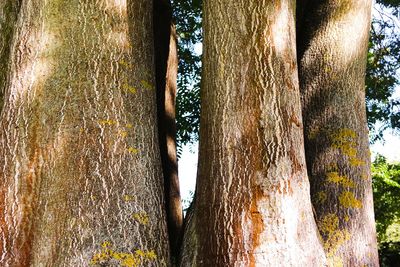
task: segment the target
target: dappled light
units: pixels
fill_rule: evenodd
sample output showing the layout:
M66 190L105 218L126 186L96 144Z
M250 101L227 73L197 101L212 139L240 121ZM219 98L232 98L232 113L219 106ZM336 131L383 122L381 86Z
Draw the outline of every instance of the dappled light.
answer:
M0 211L0 266L123 266L127 267L156 266L186 267L265 266L379 266L378 253L383 267L397 260L399 241L392 234L400 228L397 195L400 185L398 164L377 156L371 170L368 129L375 121L386 120L384 127L397 127L397 101L393 95L394 87L400 83L398 76L400 44L397 33L399 12L399 0L376 0L388 8L377 10L382 20L373 22L370 31L372 2L368 0L276 0L217 0L98 0L94 1L40 0L0 0ZM197 176L197 183L188 197L182 201L180 184L196 183L187 175ZM198 143L198 167L196 156L182 153L182 145Z
M10 84L15 85L10 88L9 94L17 96L17 98L10 101L24 101L25 98L29 102L33 102L35 96L43 91L43 87L48 78L52 75L57 66L53 55L60 46L59 41L54 33L47 31L35 34L37 36L32 36L26 44L20 44L23 46L27 45L31 48L30 60L24 60L17 70L19 74L11 78ZM26 86L28 82L30 86ZM16 62L11 61L11 64Z

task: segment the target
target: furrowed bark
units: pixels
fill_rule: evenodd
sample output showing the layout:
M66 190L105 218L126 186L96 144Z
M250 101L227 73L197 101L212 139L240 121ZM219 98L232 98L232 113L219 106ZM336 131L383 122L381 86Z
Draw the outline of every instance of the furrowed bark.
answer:
M10 56L10 49L13 38L15 25L17 21L18 17L19 10L21 2L20 0L2 0L0 3L0 114L3 107L3 102L4 92L7 81L9 64Z
M370 169L370 158L366 117L364 83L371 10L371 1L329 0L320 1L314 0L298 1L298 53L300 86L302 97L306 158L311 187L312 201L315 208L317 221L329 262L329 266L378 266L378 259L375 230Z
M154 0L154 38L155 46L157 103L158 133L164 180L164 186L168 227L169 239L171 250L172 261L174 262L178 259L182 233L183 213L181 202L178 173L178 167L176 147L175 101L176 97L178 63L177 52L177 44L175 27L172 22L172 9L169 0Z
M295 43L295 1L288 0L276 1L222 1L204 1L204 45L200 142L199 170L194 211L185 232L183 253L181 266L324 266L325 257L313 216L303 148L303 138Z
M11 52L10 79L5 92L5 106L0 118L0 213L0 265L5 266L166 266L169 261L169 249L164 204L162 175L157 136L156 99L153 49L152 2L143 0L127 1L101 1L25 0L22 5Z

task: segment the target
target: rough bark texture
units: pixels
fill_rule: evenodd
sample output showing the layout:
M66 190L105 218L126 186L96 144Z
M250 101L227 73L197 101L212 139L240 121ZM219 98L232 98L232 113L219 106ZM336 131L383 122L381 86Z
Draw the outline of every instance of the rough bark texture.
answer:
M287 0L278 1L238 0L204 1L204 67L201 98L202 102L199 169L194 210L185 234L182 266L318 266L324 265L325 257L313 216L303 148L303 138L295 43L295 1Z
M62 0L25 0L22 5L11 52L10 79L5 92L5 105L0 120L0 210L0 266L134 266L168 266L169 258L166 219L164 214L163 185L156 126L156 99L154 71L152 13L152 1L138 0L104 0L100 1Z
M178 167L176 145L175 98L176 100L177 74L178 69L177 46L176 33L175 28L172 22L172 9L169 0L154 0L154 34L156 65L157 108L158 118L158 133L164 180L164 186L168 227L169 239L171 250L172 261L175 262L179 253L183 220L183 212L181 202L178 173Z
M7 82L8 72L10 57L10 50L14 32L14 30L18 15L21 1L19 0L2 0L0 3L0 114L3 106L3 100L5 87Z
M378 266L378 259L375 232L370 169L370 158L365 107L364 82L366 58L371 9L371 1L329 0L298 1L298 48L300 85L302 96L305 144L307 164L310 177L312 201L316 211L316 217L320 233L323 239L330 266Z

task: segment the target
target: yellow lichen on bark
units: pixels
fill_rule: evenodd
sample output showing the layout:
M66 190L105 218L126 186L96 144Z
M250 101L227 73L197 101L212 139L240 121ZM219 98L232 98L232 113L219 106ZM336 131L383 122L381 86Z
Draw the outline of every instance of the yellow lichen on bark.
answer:
M108 263L113 260L118 261L121 266L126 267L136 267L141 265L145 261L149 261L156 260L157 256L154 250L149 251L145 251L138 249L131 253L122 252L118 252L110 248L112 243L105 241L102 245L102 250L98 253L93 256L90 263L92 265L103 265Z
M362 202L359 200L355 198L354 193L353 193L349 191L346 191L340 194L339 199L340 204L344 206L346 208L361 208L362 206Z
M119 130L118 132L118 136L119 136L123 138L124 138L128 136L128 132L127 131Z
M328 257L328 262L327 262L329 267L344 267L343 262L341 258L336 256L334 256L329 258Z
M136 94L137 90L136 88L126 83L122 85L122 89L127 92L129 92L133 94Z
M131 195L124 195L123 200L126 202L135 201L136 199L136 197Z
M107 120L99 120L98 123L102 125L109 125L107 126L116 125L117 123L117 121L113 120L109 120L109 119Z
M337 173L339 172L329 172L326 174L327 180L330 183L334 183L338 185L343 185L341 186L353 188L355 187L355 183L348 178L347 176L343 175L342 176Z
M332 258L335 254L340 246L344 244L348 240L350 239L350 235L347 230L341 230L339 227L339 219L337 215L333 214L327 214L319 223L319 228L324 237L324 247L327 252L329 258Z
M152 90L154 89L154 86L149 82L145 80L143 80L142 79L141 84L145 89Z
M132 154L136 154L139 153L139 150L133 147L129 147L128 150L128 152Z
M348 157L350 166L356 167L359 166L364 166L365 164L364 160L358 158L357 154L357 139L358 137L356 132L350 129L346 128L344 128L340 129L331 135L332 147L340 150L341 152L342 153Z
M327 193L323 191L321 191L317 193L317 201L320 203L324 203L326 201L327 197Z
M141 213L136 213L132 214L132 218L133 218L141 224L143 225L147 225L149 222L149 217L147 213L145 212L139 212Z

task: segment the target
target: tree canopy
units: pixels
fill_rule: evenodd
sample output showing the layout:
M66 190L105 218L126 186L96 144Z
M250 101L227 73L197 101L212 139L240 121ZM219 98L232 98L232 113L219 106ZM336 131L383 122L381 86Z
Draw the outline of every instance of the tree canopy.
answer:
M397 133L400 128L400 99L391 97L400 81L398 72L400 65L400 34L399 5L399 1L378 1L375 7L371 30L367 67L366 84L366 101L367 107L368 123L371 133L371 142L382 138L384 129L394 129Z
M398 70L400 66L400 37L399 0L381 0L376 3L371 29L366 78L366 105L368 120L368 124L371 134L370 138L372 142L383 138L383 130L392 129L398 133L400 129L400 99L392 97L395 89L400 83ZM195 48L202 43L202 0L172 0L174 15L179 41L179 67L177 105L177 141L179 146L198 141L200 110L200 99L199 95L201 70L201 56Z
M202 0L173 0L172 2L179 43L178 47L179 67L178 82L178 92L176 101L177 111L177 140L178 146L194 142L198 137L200 118L200 85L201 63L201 56L195 50L195 44L202 44L202 28L201 24L202 10Z

